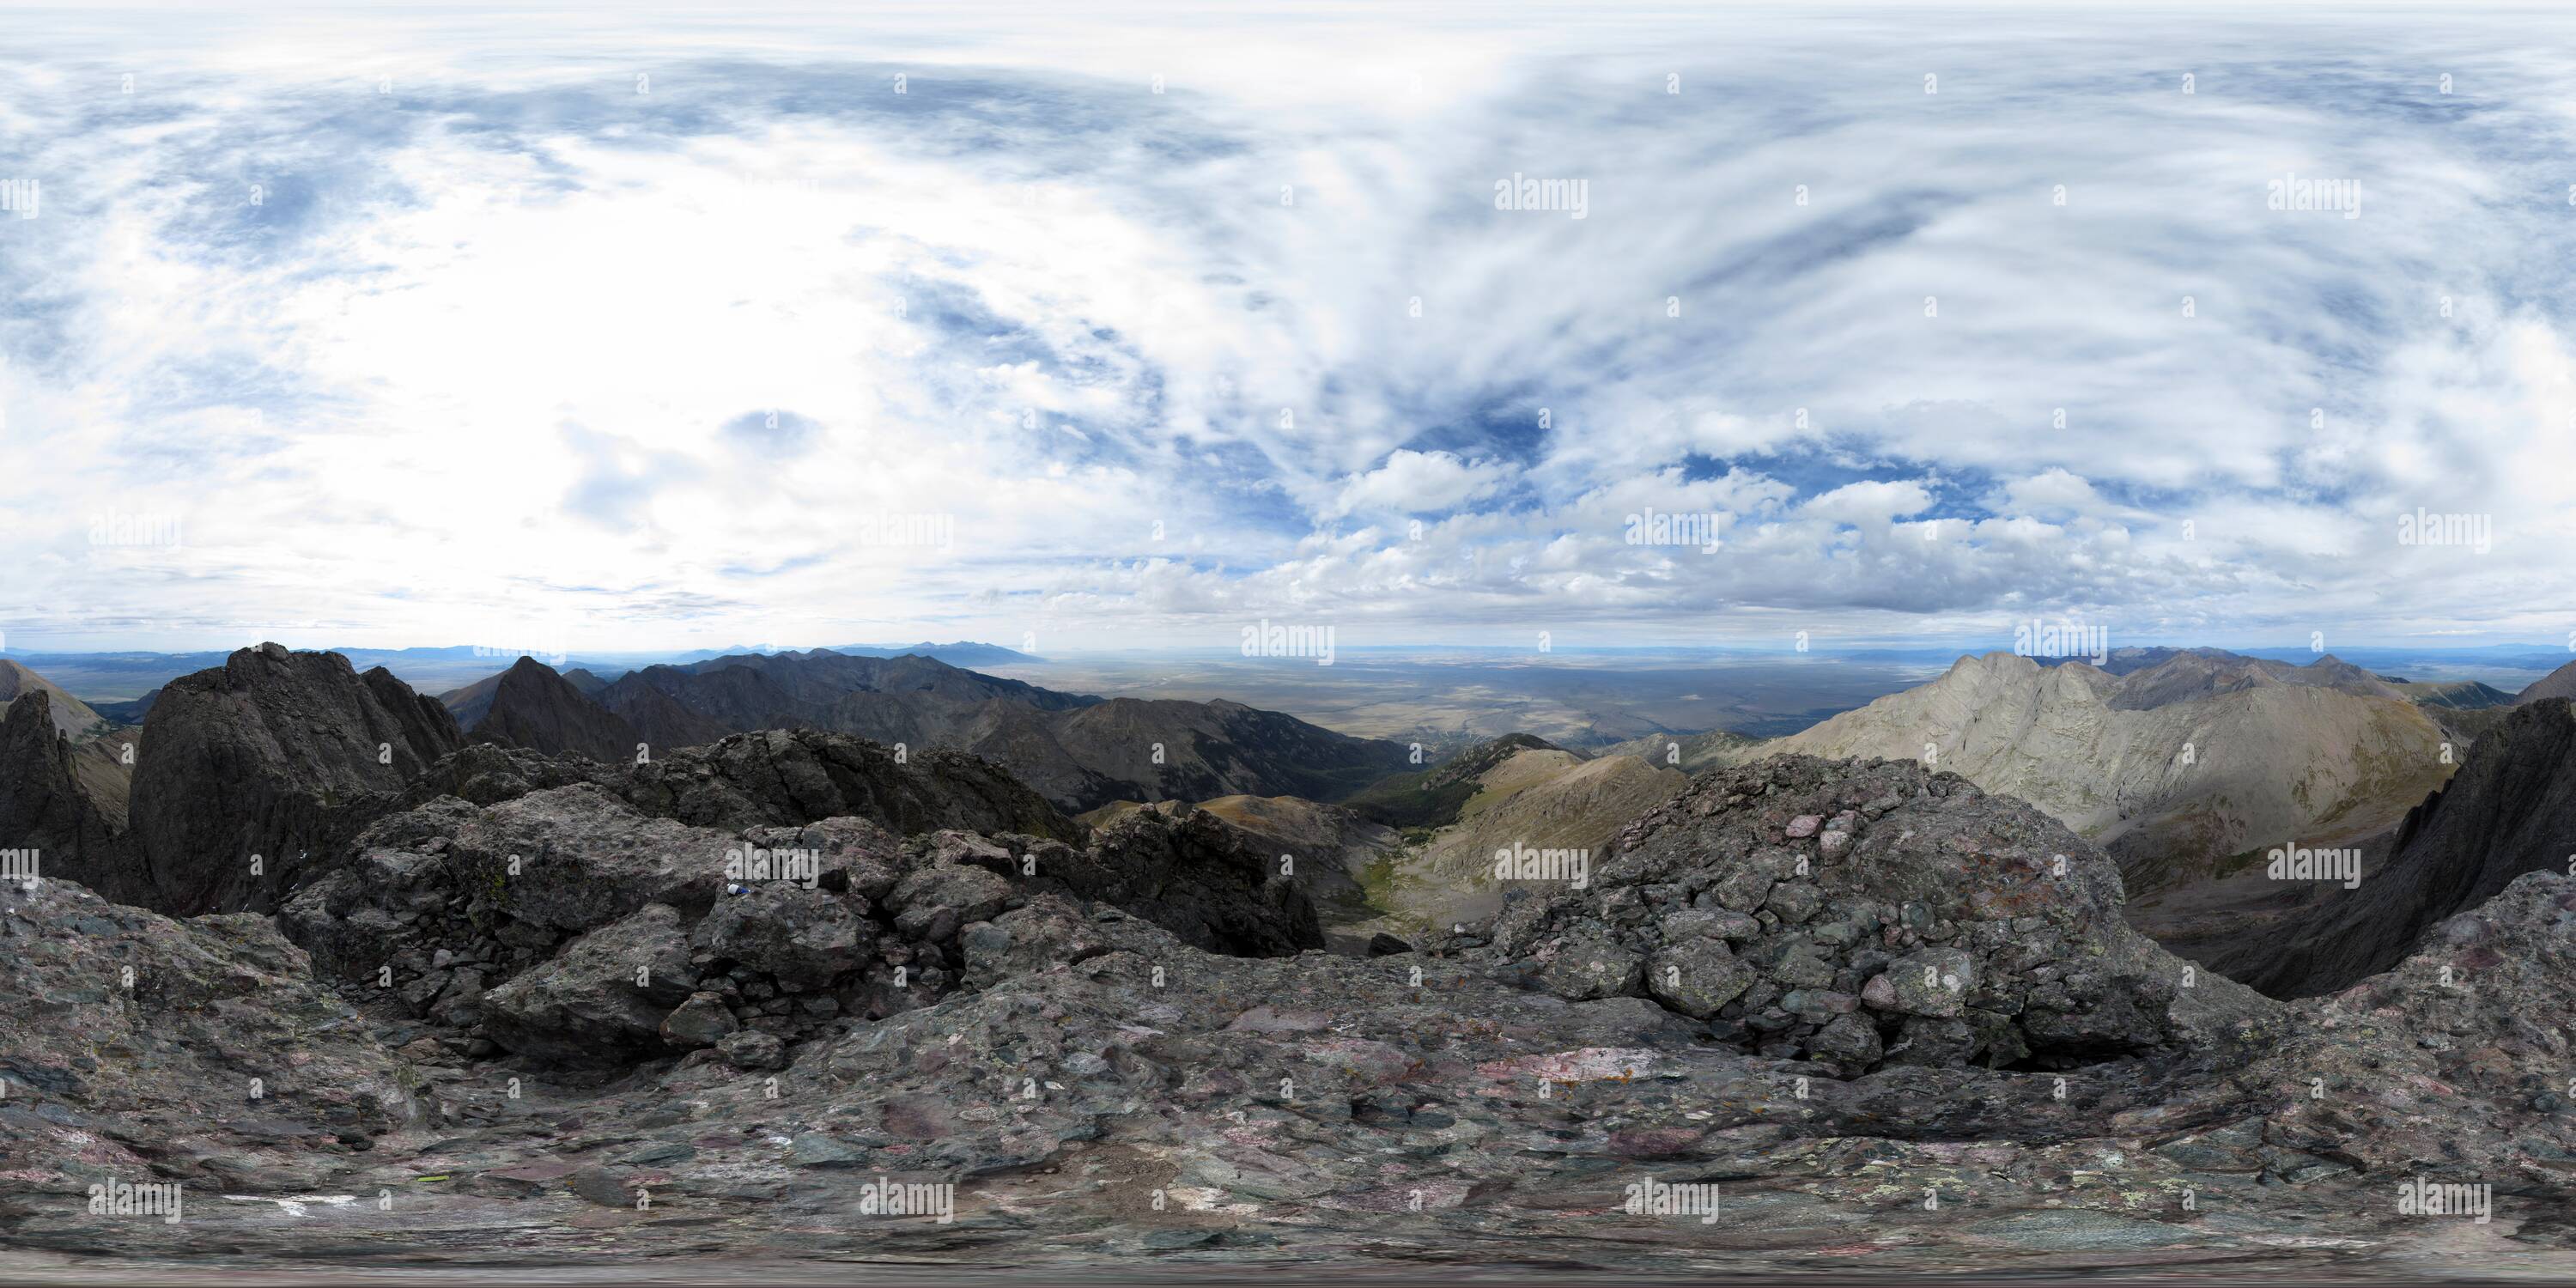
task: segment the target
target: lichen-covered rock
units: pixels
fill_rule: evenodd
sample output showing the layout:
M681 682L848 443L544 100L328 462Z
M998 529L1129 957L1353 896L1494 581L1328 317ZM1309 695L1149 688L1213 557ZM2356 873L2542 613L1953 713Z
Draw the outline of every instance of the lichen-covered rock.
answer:
M178 920L108 901L70 881L0 882L0 954L12 999L0 1011L0 1206L13 1230L35 1203L74 1212L92 1183L168 1180L213 1190L243 1181L245 1162L272 1151L325 1153L401 1130L420 1115L406 1063L378 1040L354 1009L312 979L308 958L261 915L229 914ZM302 1175L301 1168L281 1163L281 1177Z

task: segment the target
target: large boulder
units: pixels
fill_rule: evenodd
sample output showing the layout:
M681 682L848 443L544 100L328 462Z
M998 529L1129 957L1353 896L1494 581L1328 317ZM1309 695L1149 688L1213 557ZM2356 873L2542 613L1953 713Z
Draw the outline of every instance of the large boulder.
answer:
M484 1030L505 1049L568 1065L617 1064L661 1050L663 1020L698 991L680 911L655 903L570 941L556 957L481 995Z
M1325 947L1325 937L1307 884L1279 870L1277 855L1258 845L1252 836L1203 809L1177 817L1157 810L1129 812L1100 830L1086 847L1034 844L1015 857L987 846L964 857L1002 871L1028 890L1058 890L1077 898L1113 905L1168 929L1188 944L1208 951L1245 956L1280 956ZM1023 875L1032 858L1036 872Z

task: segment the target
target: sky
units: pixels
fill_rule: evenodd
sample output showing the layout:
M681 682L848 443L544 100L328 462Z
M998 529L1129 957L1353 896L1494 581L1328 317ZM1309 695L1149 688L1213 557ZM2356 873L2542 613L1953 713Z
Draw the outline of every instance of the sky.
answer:
M694 14L623 7L9 9L0 102L0 644L11 650L485 644L545 652L973 638L1034 650L1228 646L1261 622L1335 627L1342 643L1610 646L1928 639L2008 647L2020 623L2073 621L2121 643L2576 643L2576 396L2569 331L2576 239L2576 19L2546 10L2397 12L1583 6L938 6Z

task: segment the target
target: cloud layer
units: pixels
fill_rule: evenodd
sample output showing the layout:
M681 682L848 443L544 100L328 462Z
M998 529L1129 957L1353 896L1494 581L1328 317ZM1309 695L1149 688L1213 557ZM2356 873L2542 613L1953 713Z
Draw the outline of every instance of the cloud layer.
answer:
M173 17L149 33L71 18L0 71L0 177L42 182L37 218L0 217L0 435L0 627L14 647L503 642L539 635L593 648L973 636L1047 648L1227 643L1257 617L1332 621L1351 644L1555 638L1560 644L1994 635L2035 614L2078 614L2130 639L2554 639L2573 629L2576 427L2567 324L2576 51L2557 16L2244 20L2016 11L1973 25L1899 15L1547 15L1471 27L1420 11L1328 10L1303 18L1071 20L944 9L885 18L677 24L578 10L539 33L461 20ZM2486 549L2402 542L2416 511L2488 517ZM1550 209L1497 209L1516 179L1559 181Z

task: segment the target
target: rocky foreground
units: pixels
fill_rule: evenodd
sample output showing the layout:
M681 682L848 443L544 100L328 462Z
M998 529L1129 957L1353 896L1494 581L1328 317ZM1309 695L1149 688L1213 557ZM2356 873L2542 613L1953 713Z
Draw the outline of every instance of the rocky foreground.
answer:
M795 814L702 764L691 810L622 778L484 750L442 763L449 787L379 819L277 911L171 919L57 880L0 888L0 948L17 1002L0 1008L0 1267L20 1276L92 1276L170 1267L341 1271L398 1265L622 1277L849 1277L860 1262L909 1277L998 1266L1117 1276L1309 1271L1888 1275L2110 1271L2179 1276L2483 1277L2576 1274L2576 1067L2565 1022L2576 996L2576 880L2537 871L2436 927L2399 966L2331 997L2277 1004L2175 959L2123 927L2110 861L2035 809L1913 765L1785 759L1707 773L1567 879L1439 942L1328 956L1301 888L1215 818L1142 812L1082 841ZM779 798L823 799L821 770ZM759 764L805 764L785 743Z

